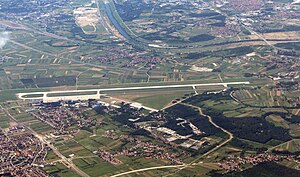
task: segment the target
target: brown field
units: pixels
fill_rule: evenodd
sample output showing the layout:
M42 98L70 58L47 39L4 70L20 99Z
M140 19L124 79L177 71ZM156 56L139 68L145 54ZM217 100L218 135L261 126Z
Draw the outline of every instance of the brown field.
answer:
M94 68L89 69L89 70L94 71L101 71L103 69L101 68L96 67Z
M91 26L95 26L98 22L99 21L97 13L97 9L95 8L87 7L89 8L81 7L73 11L75 16L76 22L80 27Z
M151 78L160 79L166 79L168 77L166 76L151 76Z
M276 39L280 40L284 40L284 39L288 40L292 39L295 40L300 39L300 37L299 33L295 32L276 32L272 33L265 33L261 34L262 36L268 40L269 39L276 40ZM252 39L261 39L256 35L250 35L249 37Z
M80 146L76 147L70 148L68 149L61 152L63 153L70 153L78 151L84 149L84 147Z

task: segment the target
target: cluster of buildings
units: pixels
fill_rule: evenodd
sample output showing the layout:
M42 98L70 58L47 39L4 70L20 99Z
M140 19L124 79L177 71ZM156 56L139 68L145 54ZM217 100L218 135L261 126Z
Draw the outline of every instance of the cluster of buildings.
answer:
M132 145L127 147L125 146L119 154L119 155L132 156L136 156L153 159L165 159L170 161L175 164L182 164L182 161L178 158L180 154L174 153L169 153L167 148L156 145L150 142L146 142L130 136L125 135L120 137L122 141L124 141Z
M119 139L119 136L114 133L114 130L109 130L105 131L105 134L103 136L109 139L115 140Z
M24 176L39 177L43 177L50 176L40 168L43 167L45 158L47 154L48 147L44 144L38 139L31 134L27 133L11 133L22 130L24 129L20 127L15 127L9 130L9 134L1 130L0 131L0 176Z
M138 157L142 157L150 159L165 159L170 161L171 163L176 164L182 164L182 161L178 158L180 154L174 152L170 153L168 148L157 145L154 144L148 141L144 141L140 140L139 139L128 135L124 135L118 136L114 135L113 130L109 130L103 135L106 137L114 140L118 139L127 144L121 149L123 150L120 151L115 153L111 153L101 149L98 150L97 153L101 158L108 162L112 164L117 165L122 163L121 161L117 159L117 156L123 155L121 156Z
M280 56L275 56L268 62L266 67L266 71L279 68L285 68L286 72L279 72L271 76L273 80L288 79L292 79L299 78L299 73L298 69L300 66L299 62L299 58L295 56L289 56L278 55Z
M122 67L129 67L136 66L140 64L146 64L147 68L157 64L163 63L166 61L165 58L158 56L147 56L139 53L133 52L126 48L122 48L112 47L111 48L107 48L107 49L103 55L97 56L82 56L81 55L80 60L84 61L88 61L90 62L94 61L106 64L114 64L117 60L122 59L126 59L131 60Z
M196 6L203 3L201 0L144 0L144 2L148 3L152 3L159 4L160 7L169 6L185 5L189 5L190 6L191 4L195 6Z
M274 7L274 10L282 12L285 12L279 10L285 10L287 13L293 6L297 5L296 3L280 1L270 0L266 1L262 0L250 0L246 1L240 0L217 0L212 2L214 6L219 7L230 7L237 11L248 13L248 12L251 13L256 14L256 12L262 10L263 7ZM268 9L266 8L266 10L270 10Z
M69 3L69 0L53 0L43 1L37 0L39 1L6 1L0 2L0 11L6 13L5 17L8 19L15 20L29 20L34 22L38 24L43 27L47 27L47 24L54 23L58 20L60 20L56 18L59 17L59 13L57 13L57 9L64 6Z
M243 169L242 166L249 165L253 166L257 165L261 163L267 162L271 162L283 160L283 158L288 158L290 159L292 157L286 157L278 155L269 154L265 153L266 154L261 154L248 156L244 157L234 156L230 156L226 158L227 159L219 163L219 166L224 170L227 172L240 171L244 170Z
M228 4L233 8L238 11L254 11L259 9L263 7L264 3L264 0L250 0L246 1L242 0L228 0Z
M226 20L225 23L225 25L220 27L215 27L213 28L211 33L218 37L228 37L237 36L241 31L240 25L237 22L233 21Z
M275 54L275 55L271 54L269 55L264 57L265 63L260 65L263 68L256 73L249 73L249 76L256 76L262 78L270 78L275 81L286 80L291 80L291 81L300 77L298 69L300 66L299 62L299 58L295 56L287 56ZM230 64L234 65L238 65L246 67L248 64L251 69L251 63L255 62L257 59L258 61L257 57L262 57L254 52L250 53L243 56L239 56L224 58L223 61ZM272 72L273 70L277 70L279 69L282 71L276 72Z
M76 130L70 129L70 127L74 127L81 128L87 127L94 126L98 124L97 120L93 119L89 117L84 112L90 109L91 109L88 104L88 102L60 102L56 103L43 103L35 104L34 106L36 110L31 112L31 114L40 120L51 126L55 131L53 134L55 135L59 135L72 133L72 131L78 131Z
M116 158L117 154L113 154L109 152L104 150L105 149L99 148L97 152L95 153L98 154L100 158L101 158L107 162L108 162L114 165L118 165L122 164L122 161L121 161Z
M178 125L185 127L188 129L192 129L192 130L191 134L185 135L181 135L175 131L169 128L161 126L157 127L150 126L144 127L147 130L164 142L164 143L172 145L173 147L177 147L180 146L184 148L198 150L205 147L210 145L213 143L213 139L210 138L205 136L205 133L206 132L203 132L198 128L190 122L185 120L186 121L179 122ZM193 135L203 135L204 137L200 139L195 139L194 140Z
M204 14L204 17L197 17L197 21L195 23L195 27L202 28L204 28L210 30L210 34L214 35L214 36L223 38L224 37L230 37L237 36L238 34L242 32L240 25L237 18L235 17L227 17L222 15L222 14L212 11L211 12L211 13L215 13L215 15L206 17ZM216 18L213 20L219 20L216 22L212 22L212 18Z
M218 0L212 2L211 5L215 7L220 8L225 11L229 11L236 12L232 17L240 17L239 21L244 25L253 27L257 32L261 32L281 30L281 32L284 28L284 25L280 25L280 23L275 23L282 20L293 19L297 20L297 16L299 16L299 10L300 6L290 2L278 1L268 0L270 1L258 0L250 0L246 1L240 0ZM272 23L264 23L265 21L268 22L272 21L276 25L268 26ZM297 31L297 29L294 30Z
M176 117L174 118L176 121L176 126L171 128L167 126L173 124L169 122L170 117L168 117L168 114L163 112L153 112L148 115L144 115L140 110L127 104L124 104L120 107L115 109L109 106L101 105L98 110L98 113L103 114L107 114L113 117L118 115L123 118L121 118L116 121L120 121L124 124L137 129L142 129L166 144L170 145L172 147L182 147L187 149L196 150L206 148L211 145L216 143L214 139L208 137L205 132L201 130L195 125L191 121ZM106 132L105 136L112 139L116 139L117 137L113 132L109 131L110 132ZM183 135L177 131L182 128L179 127L185 127L187 135ZM122 117L123 114L131 115L126 117ZM196 136L201 136L201 139L195 139ZM154 120L157 123L153 124Z

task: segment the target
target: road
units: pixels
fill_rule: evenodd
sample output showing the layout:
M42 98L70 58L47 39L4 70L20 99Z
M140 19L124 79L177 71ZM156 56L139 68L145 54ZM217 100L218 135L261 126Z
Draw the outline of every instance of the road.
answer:
M153 108L142 105L138 105L140 104L139 102L137 105L133 104L132 106L138 108L143 108L151 112L157 112L158 110ZM135 102L130 101L121 99L114 97L108 97L112 100L117 100L121 102L130 103L128 104L135 103Z
M279 48L275 46L268 41L266 40L268 39L266 39L261 35L255 31L251 29L245 25L242 25L245 29L249 31L250 33L255 35L265 42L266 44L275 49L279 49Z
M179 168L184 166L186 165L171 165L169 166L162 166L154 167L146 168L135 170L130 171L114 175L110 176L112 177L116 177L121 176L128 175L132 173L143 172L143 171L156 170L160 169L173 168Z
M212 116L207 115L203 113L201 108L196 106L184 103L180 103L182 104L193 108L199 109L198 110L201 116L207 117L210 123L217 128L221 129L224 133L226 133L229 137L228 139L217 146L209 151L202 155L202 157L206 156L215 151L226 144L234 138L232 137L234 137L232 133L231 133L225 129L219 126L215 123L213 121L211 117Z
M20 30L23 30L31 32L42 35L50 37L57 39L70 41L75 42L77 41L75 41L70 39L66 37L57 35L53 33L50 33L46 31L42 31L37 29L31 25L29 24L25 24L13 21L6 20L0 19L0 24L9 28Z
M282 145L290 143L294 141L299 141L300 139L293 139L288 141L287 141L278 145L268 148L268 152L270 152L275 149L282 146ZM288 149L288 148L287 147L287 149Z
M109 31L109 30L106 23L105 22L101 14L100 9L99 2L100 4L99 0L96 0L97 10L97 14L102 25L108 33Z
M281 49L279 50L290 51L294 51L292 50L279 47L277 47L269 41L262 35L257 32L250 27L246 25L242 22L241 18L237 16L233 16L236 18L237 18L240 23L241 27L243 27L252 34L256 35L257 37L263 41L268 45L274 49L276 50ZM219 7L214 6L210 6L211 9L216 12L223 15L228 18L232 17L230 16L225 12L222 11L217 8ZM298 42L296 41L282 41L278 40L278 42ZM203 3L206 1L202 0L200 1Z
M111 177L115 177L127 175L133 173L135 173L145 171L161 169L172 168L177 168L178 170L173 173L171 173L165 176L171 176L181 171L182 170L191 166L197 165L196 161L197 162L200 159L208 155L217 150L232 140L234 136L233 135L232 133L214 123L211 117L210 116L203 113L201 108L196 106L184 103L181 102L180 104L194 108L198 109L200 115L207 117L210 123L217 128L221 129L221 130L229 136L229 138L218 145L204 154L197 158L191 162L187 164L180 165L166 166L161 166L146 168L135 170L130 171L121 173L116 175L111 176Z
M59 91L43 92L39 92L21 93L17 94L17 98L24 100L34 100L36 99L41 100L41 99L46 102L64 100L82 100L95 99L99 99L102 91L118 91L135 90L156 89L166 89L191 87L193 88L197 87L206 86L223 86L227 87L229 85L243 85L250 84L250 82L229 82L225 83L217 83L195 84L191 84L171 85L149 86L138 87L134 87L112 88L96 89L80 90ZM97 92L97 94L93 94L89 95L83 94L83 92ZM62 96L49 97L48 94L61 94ZM74 95L70 96L67 95L71 93L75 94ZM37 97L32 96L37 94ZM66 94L65 96L63 95Z
M83 177L89 177L89 175L84 172L75 165L72 161L73 160L71 160L67 158L58 151L57 148L56 148L49 142L43 139L44 138L38 135L36 135L39 139L47 144L52 150L62 161L68 168L70 168L78 174Z
M35 52L42 53L40 54L44 54L55 57L57 56L48 52L42 51L41 50L30 47L24 44L22 44L18 42L12 40L8 41L14 44L29 50L31 50Z
M229 138L218 145L204 154L197 158L191 162L187 164L173 173L171 174L165 175L168 176L172 176L172 175L177 173L184 169L194 165L198 160L208 155L217 150L232 140L233 138L234 137L232 133L231 133L225 129L219 126L215 123L213 121L211 117L212 116L207 115L203 113L201 108L190 104L182 103L180 103L186 106L187 106L198 109L200 115L207 117L210 123L217 128L221 129L221 130L229 136Z
M11 119L24 127L31 133L36 137L43 143L47 144L50 149L60 158L63 163L67 165L68 168L70 168L78 174L83 177L89 177L89 175L88 175L77 167L72 161L68 159L57 150L51 143L46 140L40 135L28 126L22 123L19 123L17 119L16 119L11 115L7 109L4 109L0 104L0 107L9 117Z

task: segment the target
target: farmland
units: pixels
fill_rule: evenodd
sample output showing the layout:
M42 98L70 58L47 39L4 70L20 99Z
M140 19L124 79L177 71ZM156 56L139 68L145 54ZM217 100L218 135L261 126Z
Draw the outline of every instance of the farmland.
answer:
M37 171L40 176L47 175L63 177L74 176L195 176L258 176L266 174L287 173L297 176L299 168L300 138L300 93L299 88L300 6L290 0L275 0L271 1L255 0L244 1L238 0L216 1L180 0L37 0L33 1L19 0L1 0L0 5L0 127L1 152L0 175L5 175L6 163L16 171L26 158L25 167L20 174L6 173L9 176L29 174ZM14 138L19 143L5 144Z

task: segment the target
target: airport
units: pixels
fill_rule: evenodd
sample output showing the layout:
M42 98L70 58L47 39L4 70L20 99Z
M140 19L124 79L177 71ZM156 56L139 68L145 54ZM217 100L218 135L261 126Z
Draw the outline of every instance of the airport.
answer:
M92 99L100 99L101 93L103 91L118 91L135 90L156 89L164 89L181 88L185 88L192 87L194 90L196 87L207 86L222 86L226 87L229 85L243 85L250 84L250 82L229 82L225 83L214 83L198 84L194 84L172 85L167 85L153 86L135 87L113 88L98 89L80 90L59 91L43 92L20 93L16 95L18 98L24 100L41 100L46 103L48 102L65 101L87 100Z

